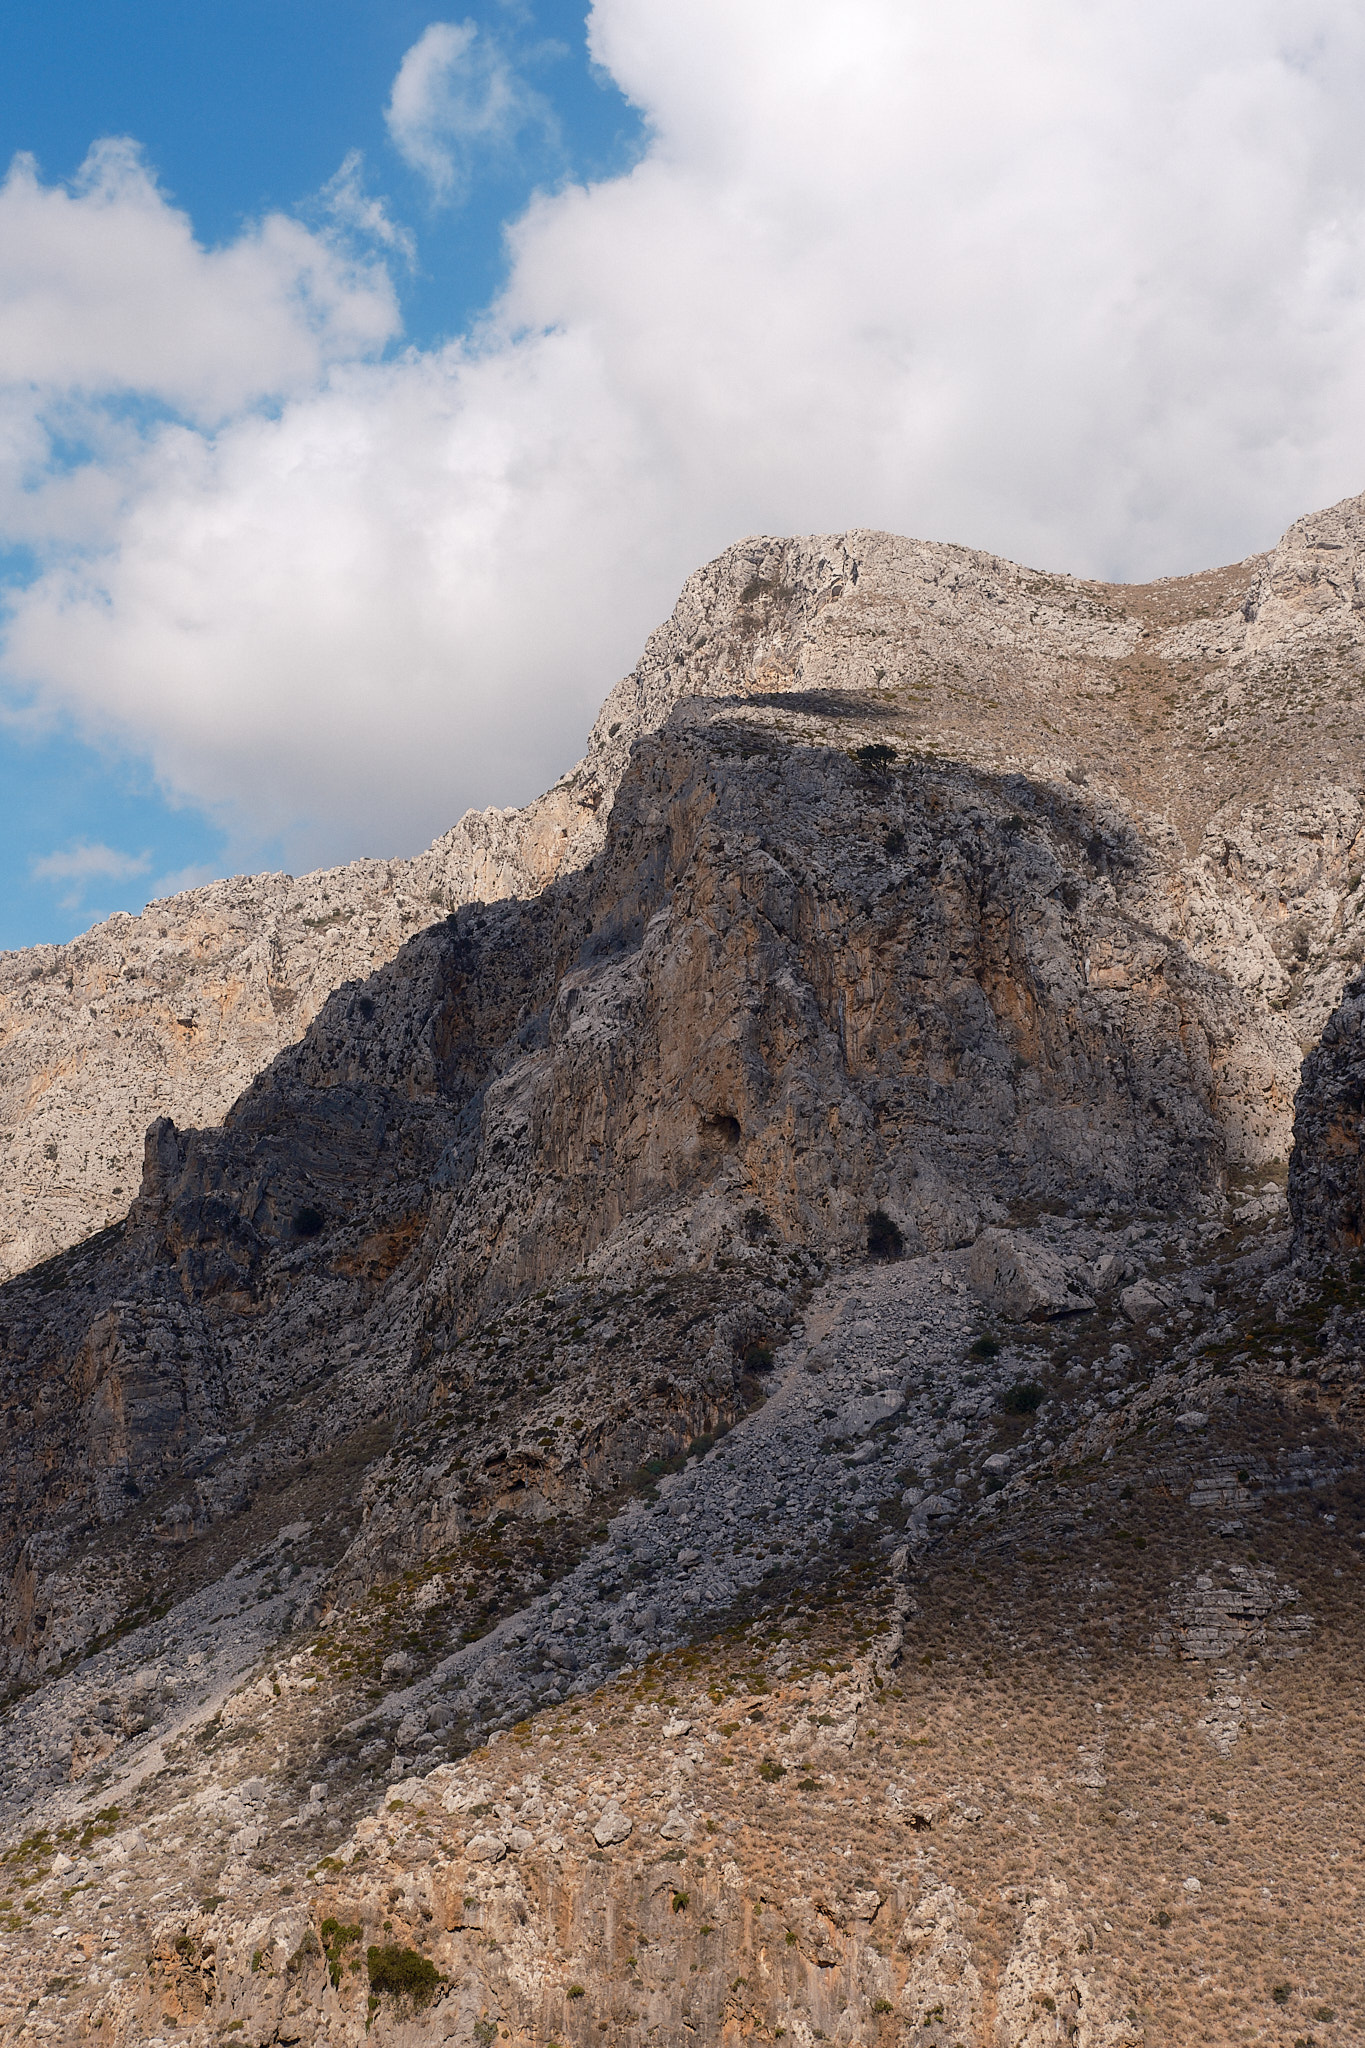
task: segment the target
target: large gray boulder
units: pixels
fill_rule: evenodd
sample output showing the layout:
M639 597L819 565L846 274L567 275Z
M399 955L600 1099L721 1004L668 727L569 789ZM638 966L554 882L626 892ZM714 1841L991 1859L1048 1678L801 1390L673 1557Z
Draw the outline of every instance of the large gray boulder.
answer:
M972 1249L969 1268L972 1287L988 1307L1007 1320L1018 1321L1054 1318L1094 1309L1096 1303L1086 1289L1075 1266L1056 1253L1001 1229L984 1230Z

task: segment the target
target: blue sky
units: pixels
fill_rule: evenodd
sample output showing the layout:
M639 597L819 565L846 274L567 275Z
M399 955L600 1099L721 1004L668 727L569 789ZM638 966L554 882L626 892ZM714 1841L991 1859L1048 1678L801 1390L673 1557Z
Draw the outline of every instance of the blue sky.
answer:
M693 570L739 536L873 527L980 546L1037 567L1134 580L1232 561L1270 546L1289 521L1365 485L1365 14L1349 0L1151 0L1139 10L1075 0L733 0L491 0L446 11L395 0L9 2L0 37L0 946L60 939L151 895L218 874L416 852L472 806L523 803L574 762L596 710Z
M560 0L460 6L448 18L473 21L493 33L553 105L563 147L526 151L484 168L467 205L434 208L426 182L408 167L389 139L382 113L402 58L441 10L405 0L85 0L8 0L0 19L0 157L31 150L48 178L70 178L100 135L128 135L140 141L166 192L190 214L201 242L222 245L263 212L305 209L352 149L363 151L375 180L418 239L418 267L401 277L405 338L424 346L455 333L488 302L505 269L501 230L540 180L601 177L621 169L639 149L640 119L605 73L590 66L584 38L585 7Z
M434 204L429 182L407 164L385 128L384 107L404 54L440 14L424 0L152 0L10 0L0 14L0 167L20 151L32 153L45 180L72 180L98 137L122 135L137 140L166 195L189 214L201 244L228 245L247 223L275 210L313 218L319 194L352 151L361 151L371 183L413 238L413 261L393 264L403 328L389 348L432 348L464 329L492 299L507 270L503 228L539 185L609 176L630 164L640 149L640 115L586 55L583 6L550 0L524 5L464 5L450 18L490 29L553 109L555 129L487 162L463 204ZM238 858L253 867L283 864L287 851L277 833L243 832L165 787L147 758L124 744L90 746L64 720L0 725L0 948L63 940L115 909L138 909L149 895L232 871ZM8 557L11 573L22 578L29 561L19 552Z

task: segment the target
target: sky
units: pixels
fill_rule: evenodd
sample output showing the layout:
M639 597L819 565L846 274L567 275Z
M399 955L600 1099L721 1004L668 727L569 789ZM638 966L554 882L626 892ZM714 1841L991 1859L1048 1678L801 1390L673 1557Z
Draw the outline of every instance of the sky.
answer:
M1149 0L1138 10L1101 0L644 0L489 0L443 14L399 0L8 0L0 33L0 947L64 939L111 912L225 873L416 852L472 805L524 802L575 760L598 705L695 566L743 535L879 527L984 547L1039 567L1134 580L1232 561L1270 545L1292 518L1365 488L1365 13L1342 0Z

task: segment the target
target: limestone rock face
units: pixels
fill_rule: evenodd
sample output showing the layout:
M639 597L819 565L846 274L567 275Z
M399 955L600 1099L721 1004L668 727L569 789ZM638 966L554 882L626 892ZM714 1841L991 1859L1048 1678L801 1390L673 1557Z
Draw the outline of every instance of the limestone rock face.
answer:
M535 891L600 841L600 822L572 788L560 787L523 813L472 813L416 860L363 861L296 880L286 875L237 877L152 904L139 918L120 914L69 944L0 955L0 1276L23 1270L122 1216L138 1188L144 1131L160 1115L191 1125L213 1124L280 1049L298 1038L338 983L365 976L392 957L413 933L465 901Z
M968 1243L1015 1200L1211 1210L1250 1117L1275 1041L1253 999L1174 945L1149 941L1145 906L1161 867L1136 844L1117 879L1098 876L1088 853L1096 818L1082 798L919 759L897 767L776 732L768 712L684 706L633 757L595 860L530 900L471 906L420 933L368 981L344 985L213 1129L184 1131L162 1118L148 1132L140 1193L125 1223L60 1270L10 1285L0 1332L8 1459L0 1483L10 1639L18 1668L71 1642L77 1616L33 1630L34 1544L90 1517L108 1527L167 1489L195 1489L162 1514L167 1539L230 1514L299 1444L278 1424L248 1452L234 1449L281 1401L309 1403L297 1420L316 1450L438 1379L478 1324L505 1305L585 1271L614 1286L637 1285L640 1273L705 1271L756 1246L829 1258L861 1251L874 1209L896 1217L910 1253ZM1086 1305L1048 1255L1021 1250L995 1281L1024 1314ZM1122 988L1088 982L1085 963L1102 950L1145 961Z
M1362 1144L1362 1119L1365 1112L1365 977L1348 986L1343 1002L1328 1020L1318 1046L1305 1063L1295 1113L1295 1145L1290 1164L1289 1197L1298 1257L1312 1267L1337 1259L1356 1260L1365 1241L1365 1149Z
M1362 571L1362 551L1365 547L1365 501L1355 498L1295 521L1264 565L1244 609L1246 651L1255 655L1292 639L1301 642L1359 642L1365 635L1365 575Z

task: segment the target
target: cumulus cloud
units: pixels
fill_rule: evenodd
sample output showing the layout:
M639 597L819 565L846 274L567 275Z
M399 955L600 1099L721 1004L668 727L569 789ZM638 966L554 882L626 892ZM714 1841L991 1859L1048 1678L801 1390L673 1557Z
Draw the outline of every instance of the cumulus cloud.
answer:
M391 138L406 162L426 179L436 200L450 204L465 197L477 159L504 152L527 130L537 131L541 139L553 139L558 129L551 107L515 70L496 40L468 21L432 23L403 57L385 113Z
M137 390L178 418L108 416L87 458L47 467L27 383L48 359L36 340L0 363L0 463L10 460L9 518L40 552L39 572L10 602L6 668L39 706L151 753L167 786L260 833L284 833L296 861L417 847L472 802L521 800L568 765L601 698L694 565L739 535L876 525L986 546L1037 565L1136 578L1234 559L1270 543L1291 517L1365 484L1365 16L1340 0L1223 0L1122 10L1070 0L966 0L954 10L901 0L674 0L598 0L589 21L593 56L645 114L649 144L629 173L541 195L512 229L508 287L471 339L375 360L393 305L369 269L287 222L207 253L133 160L133 199L107 177L64 194L17 170L16 200L65 234L39 293L31 237L0 292L76 308L124 304L92 222L127 218L134 246L165 249L165 317L182 341L165 349L133 315L55 335L44 391ZM491 107L472 30L435 23L403 61L390 112L413 149L447 150L456 190L470 134L423 112L464 91Z
M81 840L48 855L34 858L29 865L34 879L64 885L58 900L61 908L69 910L78 908L84 900L89 886L93 881L124 881L147 873L151 865L150 854L131 856L101 843Z
M0 190L0 386L62 399L146 394L208 425L256 402L313 388L330 363L379 352L399 322L392 283L381 265L354 261L292 219L273 213L226 248L208 251L196 244L189 219L165 200L132 141L118 137L95 144L72 187L42 184L32 157L16 156Z

